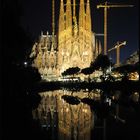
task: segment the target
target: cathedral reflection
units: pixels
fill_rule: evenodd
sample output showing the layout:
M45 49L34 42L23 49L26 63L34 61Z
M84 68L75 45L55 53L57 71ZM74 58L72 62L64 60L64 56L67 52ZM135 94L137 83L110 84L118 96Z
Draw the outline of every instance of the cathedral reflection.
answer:
M71 140L90 140L91 132L91 128L93 127L94 123L94 116L93 112L91 112L90 108L87 104L83 104L81 101L78 105L73 105L68 103L64 100L62 98L63 95L71 95L71 92L70 91L66 91L60 90L58 91L52 91L39 93L42 99L37 109L33 110L33 117L35 120L39 120L40 123L42 127L48 129L46 130L51 129L53 135L57 135L57 138L60 140L66 140L64 139ZM81 92L76 92L72 93L75 96L81 98L87 97L88 94L87 93L83 93L83 91L79 91ZM54 133L57 132L59 133Z

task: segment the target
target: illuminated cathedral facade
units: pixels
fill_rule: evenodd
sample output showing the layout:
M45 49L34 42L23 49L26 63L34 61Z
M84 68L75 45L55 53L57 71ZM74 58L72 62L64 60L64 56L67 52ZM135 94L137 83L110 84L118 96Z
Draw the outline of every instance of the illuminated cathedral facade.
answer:
M38 107L32 111L33 117L34 120L38 120L40 122L41 126L47 130L51 130L54 137L54 139L63 140L79 140L77 139L84 140L90 140L91 132L92 127L93 129L94 123L94 114L91 110L89 105L82 103L77 104L79 105L72 105L63 100L62 97L64 95L68 95L72 93L68 91L64 91L60 90L60 91L55 90L57 91L52 91L39 93L39 94L41 97L41 101ZM73 94L80 98L84 98L85 96L83 92L82 91L80 92L76 92Z
M30 57L34 57L33 66L37 67L40 73L44 79L50 79L54 80L61 76L61 73L65 71L67 69L71 67L78 67L81 69L88 67L89 67L91 62L95 60L95 59L101 52L101 42L95 38L95 34L92 30L91 15L90 8L90 4L89 0L85 2L84 0L80 0L80 4L76 5L75 0L66 0L66 3L62 0L61 0L60 5L59 19L58 32L56 36L53 32L50 36L48 32L45 34L41 33L41 35L38 42L36 42L33 46L32 51L30 55ZM76 14L79 13L78 15Z

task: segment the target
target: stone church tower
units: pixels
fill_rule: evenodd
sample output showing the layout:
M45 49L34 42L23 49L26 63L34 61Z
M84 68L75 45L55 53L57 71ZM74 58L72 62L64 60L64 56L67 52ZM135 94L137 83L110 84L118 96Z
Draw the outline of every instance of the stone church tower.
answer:
M95 59L101 52L101 45L100 41L96 39L95 35L92 31L91 26L92 28L91 17L90 8L90 4L89 0L86 0L86 4L84 0L79 0L80 4L76 4L76 0L65 0L61 0L60 5L59 21L58 30L58 36L55 35L54 28L55 30L54 23L54 13L52 18L53 24L52 22L53 31L52 35L49 35L49 33L45 34L41 33L41 35L38 42L36 42L33 46L32 51L30 57L34 58L33 65L34 66L38 69L43 79L50 80L57 80L59 76L60 77L62 72L71 67L78 67L82 69L90 66L90 63L95 60ZM53 7L54 9L54 4Z
M39 41L34 43L31 54L30 55L31 58L35 58L34 59L32 66L37 68L39 72L41 75L42 79L51 80L57 80L58 76L59 76L59 72L57 67L58 63L58 54L57 47L57 43L56 39L57 40L56 36L49 35L48 31L47 34L43 34L42 32L39 38Z
M73 0L73 4L71 1L72 0L67 0L66 4L65 5L63 0L61 0L60 9L59 21L58 40L58 51L59 49L58 56L58 64L61 72L70 67L76 67L82 68L89 67L91 62L94 58L93 52L95 48L95 41L92 36L95 35L92 33L91 26L91 22L90 5L89 0L87 0L87 3L85 4L84 0L80 0L79 11L79 16L76 16L77 11L75 0ZM66 5L66 8L63 6Z

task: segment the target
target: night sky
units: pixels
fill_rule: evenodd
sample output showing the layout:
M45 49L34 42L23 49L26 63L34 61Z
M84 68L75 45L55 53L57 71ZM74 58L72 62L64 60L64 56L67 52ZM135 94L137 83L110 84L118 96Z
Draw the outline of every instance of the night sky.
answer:
M119 0L107 0L112 4L130 4L135 6L132 8L110 8L108 11L108 48L112 48L116 43L118 41L127 41L127 43L123 48L122 46L120 57L121 57L121 61L123 61L131 55L134 51L138 50L139 42L139 16L138 12L139 8L139 0L123 0L125 1ZM23 14L21 20L21 24L24 29L29 31L35 40L38 40L38 38L42 30L45 34L48 30L50 34L51 34L52 8L52 1L50 0L21 0L21 2L23 9ZM100 4L104 2L104 0L90 0L91 6L92 26L92 28L93 32L98 33L103 33L103 8L98 9L96 8L97 4ZM61 0L55 0L55 14L56 34L57 32L58 21L59 9L59 1ZM115 61L116 51L112 51L109 55L113 59L113 63ZM103 46L103 37L97 37L101 40L102 44L102 48ZM77 0L77 4L79 1L81 0Z

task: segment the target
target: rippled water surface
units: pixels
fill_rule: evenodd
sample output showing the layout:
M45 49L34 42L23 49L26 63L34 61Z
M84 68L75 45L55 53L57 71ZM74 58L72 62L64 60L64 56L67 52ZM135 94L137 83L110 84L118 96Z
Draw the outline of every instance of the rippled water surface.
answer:
M115 91L115 95L110 93L110 96L106 96L102 97L104 93L100 90L94 90L89 93L88 91L75 91L59 90L54 91L50 91L38 93L41 97L41 101L37 108L32 111L33 119L39 122L41 129L46 133L50 140L93 140L91 139L100 140L111 139L111 136L114 137L121 133L121 135L125 137L125 132L120 132L116 130L125 128L128 122L126 113L128 112L132 114L132 118L135 112L134 109L127 107L123 107L118 104L117 100L120 96L120 91ZM130 99L137 101L140 98L136 96Z

